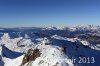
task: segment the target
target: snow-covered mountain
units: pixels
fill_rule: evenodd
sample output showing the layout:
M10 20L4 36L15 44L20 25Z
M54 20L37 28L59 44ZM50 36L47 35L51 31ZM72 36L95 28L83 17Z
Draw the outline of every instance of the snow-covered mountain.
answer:
M37 28L33 27L27 28L2 28L2 30L0 30L0 66L100 66L100 62L99 64L100 58L100 26L94 26L90 25L88 26L83 26L69 27L59 28L55 27L43 28Z

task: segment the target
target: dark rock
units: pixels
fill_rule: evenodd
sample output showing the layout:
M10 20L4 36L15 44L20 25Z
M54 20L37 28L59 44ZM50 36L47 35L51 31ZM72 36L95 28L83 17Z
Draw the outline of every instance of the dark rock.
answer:
M32 50L34 49L29 49L27 53L26 55L25 53L25 55L22 62L21 66L23 66L25 63L33 61L38 57L40 57L41 53L40 53L39 49L36 49Z

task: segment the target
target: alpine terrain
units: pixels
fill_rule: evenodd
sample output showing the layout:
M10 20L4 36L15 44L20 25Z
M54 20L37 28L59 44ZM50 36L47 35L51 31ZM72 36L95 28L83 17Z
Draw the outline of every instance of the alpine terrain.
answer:
M38 27L30 27L12 28L0 28L0 66L100 66L100 26L96 26L88 25L89 26L85 26L67 27L60 28L58 27Z

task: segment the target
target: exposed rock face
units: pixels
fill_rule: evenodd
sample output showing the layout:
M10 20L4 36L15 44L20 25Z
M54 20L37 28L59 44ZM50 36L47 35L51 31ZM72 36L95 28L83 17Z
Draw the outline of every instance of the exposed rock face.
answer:
M34 49L29 49L27 53L26 55L25 53L25 55L22 62L21 66L22 66L29 62L34 61L38 56L39 58L41 54L39 50L40 49L36 49L32 50Z

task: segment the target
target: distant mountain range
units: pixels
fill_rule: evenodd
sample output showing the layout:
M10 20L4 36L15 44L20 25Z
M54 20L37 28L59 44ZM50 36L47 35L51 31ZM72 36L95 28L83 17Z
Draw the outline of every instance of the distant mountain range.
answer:
M99 64L100 58L100 26L96 26L89 25L87 26L66 27L62 27L64 28L56 27L30 27L12 28L0 28L0 66L100 66L100 62ZM68 60L72 60L75 59L75 61L73 62Z

